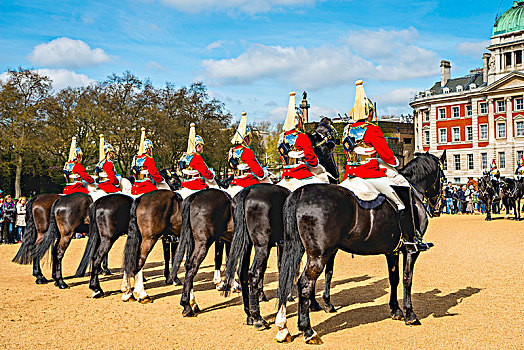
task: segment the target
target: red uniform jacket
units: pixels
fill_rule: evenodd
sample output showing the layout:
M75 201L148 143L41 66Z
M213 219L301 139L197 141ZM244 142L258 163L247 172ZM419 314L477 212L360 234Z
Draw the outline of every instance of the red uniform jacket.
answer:
M381 130L377 125L371 124L367 124L367 126L363 141L368 145L373 146L376 152L375 157L378 155L378 157L388 164L394 166L396 165L396 159L392 151L389 147ZM367 163L357 166L346 165L346 171L344 177L344 181L348 176L353 176L363 178L374 178L385 177L386 168L380 168L377 159L370 159ZM352 125L355 126L360 126L367 123L364 121L358 121Z
M296 151L303 151L304 153L303 161L305 161L309 166L316 167L318 164L318 159L314 152L314 151L308 136L302 132L298 132L298 135L296 139L295 145ZM284 168L283 172L282 177L289 177L297 179L302 179L314 176L307 168L306 164L300 164L295 167L291 168ZM295 128L285 133L287 135L295 132Z
M214 176L212 172L208 168L203 159L201 155L194 153L190 162L189 167L195 170L197 170L202 177L196 178L182 182L181 186L187 188L191 190L200 190L205 189L209 187L207 183L206 183L204 179L212 180Z
M117 186L119 182L115 174L114 167L113 163L109 160L107 160L103 163L102 170L102 171L106 173L107 175L107 180L98 184L98 188L102 190L107 193L111 193L120 192L120 188L117 187Z
M131 194L135 195L147 193L153 191L158 190L151 180L151 178L156 182L160 182L163 180L156 167L154 159L148 155L145 154L141 155L136 158L144 158L143 168L147 169L149 173L149 177L143 180L139 180L135 181L133 185L131 190Z
M87 194L89 193L88 189L84 186L80 180L79 180L74 183L66 186L63 191L63 194L69 194L79 192ZM78 174L83 180L90 184L94 182L93 178L88 174L83 165L75 161L72 171L74 174Z
M242 148L242 152L241 159L244 163L248 165L250 173L235 178L231 183L232 184L243 187L244 188L256 184L260 183L257 177L261 179L264 175L264 171L257 160L252 150L248 147L241 145L235 147L235 149Z

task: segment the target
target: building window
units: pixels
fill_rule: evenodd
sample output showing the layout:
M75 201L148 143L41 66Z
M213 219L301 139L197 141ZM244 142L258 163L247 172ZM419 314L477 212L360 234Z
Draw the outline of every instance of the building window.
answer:
M499 159L499 168L503 169L504 167L505 169L505 154L504 152L500 152L498 153Z
M524 99L522 98L516 98L515 101L515 110L523 110L524 108Z
M524 136L524 121L517 121L516 124L516 136Z
M480 140L484 140L488 139L488 125L486 124L481 124L479 125L480 129L480 133L479 138Z
M455 170L460 170L461 168L460 159L460 155L454 155L454 160Z
M472 105L466 105L466 116L472 116Z
M447 129L443 128L444 129L439 129L439 143L447 143Z
M487 103L483 102L484 103L480 103L480 114L483 115L487 114L488 112Z
M500 113L505 112L505 102L504 100L500 100L498 101L497 102L497 113Z
M511 57L512 53L511 52L503 54L505 55L505 66L507 67L511 67L511 63L512 61Z
M454 180L455 185L456 184L460 184L461 182L461 178L459 177L455 177Z
M424 143L427 145L431 144L430 143L430 131L424 131Z
M458 118L460 117L459 108L460 107L452 107L452 114L453 118Z
M430 120L430 118L429 111L425 111L427 112L424 112L424 120L425 122L429 122Z
M444 94L448 94L450 92L450 88L446 87L444 89L443 87L443 92Z
M474 169L473 156L473 154L469 154L467 155L468 163L468 169L470 170Z
M516 65L521 65L522 63L522 51L519 50L515 52L515 61Z
M488 165L488 160L487 153L481 153L481 165L482 169L487 169Z
M446 119L446 108L439 108L438 111L439 119Z
M466 140L468 141L472 141L473 139L473 127L471 126L466 126Z
M452 130L453 138L453 142L460 142L460 127L453 127Z
M447 171L447 159L448 158L444 159L442 166L443 164L443 170Z
M506 136L506 127L505 123L497 123L497 132L498 138L505 138Z

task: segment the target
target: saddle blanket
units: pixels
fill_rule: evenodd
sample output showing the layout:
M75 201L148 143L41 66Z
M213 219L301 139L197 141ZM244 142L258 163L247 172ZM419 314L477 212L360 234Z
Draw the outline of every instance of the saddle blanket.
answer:
M327 183L314 176L311 177L302 179L301 180L293 178L285 178L276 184L289 190L292 192L301 187L308 184L325 184ZM327 175L326 178L327 180Z
M378 191L375 187L370 184L364 179L358 177L348 178L338 185L350 190L348 191L356 198L359 205L360 206L365 209L373 209L377 207L383 203L386 197L386 196Z

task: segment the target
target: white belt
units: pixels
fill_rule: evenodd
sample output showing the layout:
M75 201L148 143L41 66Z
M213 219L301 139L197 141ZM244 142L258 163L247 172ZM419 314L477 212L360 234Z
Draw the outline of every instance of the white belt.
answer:
M182 172L183 174L195 176L195 175L199 175L199 172L197 170L193 170L183 169Z
M296 164L286 165L284 165L284 168L287 169L293 169L306 164L303 162L297 162Z
M238 170L249 170L249 165L245 164L240 164L237 166Z
M289 152L288 153L288 157L293 158L303 158L304 156L304 151L291 151Z

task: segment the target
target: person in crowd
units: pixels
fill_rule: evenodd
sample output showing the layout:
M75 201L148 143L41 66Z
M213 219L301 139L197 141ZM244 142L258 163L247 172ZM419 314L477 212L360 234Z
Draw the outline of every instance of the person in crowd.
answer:
M452 199L453 203L453 207L452 214L457 214L459 207L458 194L458 190L455 186L453 189Z
M453 214L453 187L451 182L448 182L447 186L444 189L444 199L446 204L445 209L446 214Z
M473 214L474 213L473 204L473 199L474 187L475 186L471 185L470 186L466 188L465 194L466 198L466 205L465 212L469 214Z
M15 243L14 240L14 226L16 215L16 208L12 199L10 195L7 195L4 200L3 209L3 236L7 244L11 244Z
M26 222L25 223L26 207L26 197L21 197L17 203L16 208L16 237L15 241L20 242L21 242L22 239L25 232Z
M457 212L461 214L464 214L466 209L466 192L465 194L466 189L465 185L458 188L460 189L457 191L458 195L458 199L457 204L458 202L458 208Z
M6 243L6 237L4 236L3 223L4 219L3 218L3 208L4 200L2 196L1 195L2 192L0 190L0 244L2 244Z

